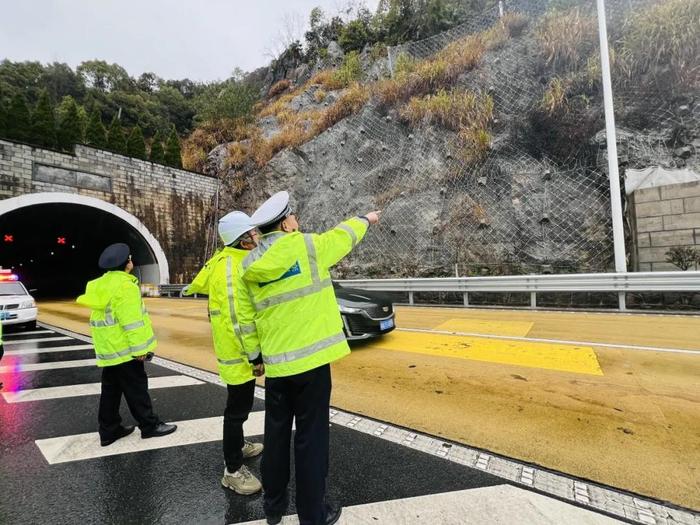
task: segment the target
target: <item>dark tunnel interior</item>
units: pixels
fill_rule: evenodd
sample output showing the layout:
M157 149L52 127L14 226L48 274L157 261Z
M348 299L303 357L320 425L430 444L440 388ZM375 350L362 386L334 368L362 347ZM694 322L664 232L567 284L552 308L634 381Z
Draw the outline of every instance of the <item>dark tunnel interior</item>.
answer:
M156 264L156 260L151 248L139 232L121 218L96 208L72 203L52 203L29 206L8 212L0 216L0 267L12 269L36 298L74 298L84 291L86 282L101 275L103 271L98 268L97 261L104 248L115 242L124 242L130 246L135 268L135 275L139 277L139 266Z

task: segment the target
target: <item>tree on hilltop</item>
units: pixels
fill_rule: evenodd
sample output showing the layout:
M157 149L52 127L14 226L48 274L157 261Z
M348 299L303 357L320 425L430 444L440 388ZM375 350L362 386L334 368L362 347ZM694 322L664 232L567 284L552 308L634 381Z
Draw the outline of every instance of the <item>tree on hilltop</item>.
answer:
M165 162L165 153L163 145L163 138L160 130L156 132L151 145L150 155L149 159L153 162L164 164Z
M179 138L174 127L173 127L167 141L165 149L165 163L170 166L181 169L182 165L181 150Z
M56 122L53 108L46 90L42 90L39 97L35 110L31 117L31 133L30 142L39 146L50 148L56 147Z
M62 102L59 111L59 122L57 139L57 143L60 149L68 151L75 145L83 142L83 126L77 104L72 96L66 96Z
M101 116L100 111L95 107L91 113L85 135L85 143L97 149L103 149L107 146L106 131Z
M144 160L146 159L146 146L141 128L137 125L132 129L127 141L127 154L132 157Z
M107 139L107 149L117 153L127 155L127 144L125 135L117 115L115 115L109 127Z

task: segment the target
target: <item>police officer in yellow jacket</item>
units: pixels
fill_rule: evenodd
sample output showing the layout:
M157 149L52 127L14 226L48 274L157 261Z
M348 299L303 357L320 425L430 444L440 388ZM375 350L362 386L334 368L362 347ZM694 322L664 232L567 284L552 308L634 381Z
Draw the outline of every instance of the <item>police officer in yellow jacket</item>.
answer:
M226 467L221 481L222 485L240 494L249 495L260 491L262 486L243 463L244 458L256 456L262 452L264 445L244 440L243 423L247 420L253 404L255 383L253 368L242 349L241 330L237 317L239 294L234 288L239 265L256 244L258 236L249 216L238 210L225 215L219 222L218 230L225 247L213 255L185 291L185 296L197 293L208 295L208 306L214 345L221 380L226 384L228 393L223 425L223 447ZM260 364L258 369L261 373L263 368Z
M77 299L77 303L92 309L90 324L97 365L102 368L101 394L98 414L99 432L102 446L107 446L134 431L134 426L122 426L119 410L122 393L133 416L138 423L142 439L167 435L175 431L177 426L163 423L153 411L144 364L145 359L152 357L156 342L149 317L145 309L137 279L130 274L134 267L128 244L118 243L107 247L101 255L98 264L101 269L108 270L103 276L87 283L86 292Z
M246 352L253 363L261 359L265 367L266 378L265 453L261 467L264 492L264 510L269 524L279 523L288 506L287 488L290 470L290 444L292 421L297 420L294 444L296 479L296 507L301 525L333 524L340 518L341 508L328 505L325 501L329 438L329 407L331 388L330 363L347 355L349 350L331 280L329 269L349 253L364 236L369 224L378 222L379 212L349 219L323 234L301 234L295 216L289 207L288 192L279 192L266 201L251 217L263 234L257 246L242 263L238 286L241 291L238 317Z

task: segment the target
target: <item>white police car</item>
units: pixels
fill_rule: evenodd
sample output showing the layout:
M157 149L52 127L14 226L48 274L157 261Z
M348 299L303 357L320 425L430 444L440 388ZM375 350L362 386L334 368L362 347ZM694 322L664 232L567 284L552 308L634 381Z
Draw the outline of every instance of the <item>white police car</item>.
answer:
M19 280L17 275L13 274L10 270L6 270L0 269L0 322L5 326L22 326L29 329L36 328L37 313L37 309L35 301L24 286Z

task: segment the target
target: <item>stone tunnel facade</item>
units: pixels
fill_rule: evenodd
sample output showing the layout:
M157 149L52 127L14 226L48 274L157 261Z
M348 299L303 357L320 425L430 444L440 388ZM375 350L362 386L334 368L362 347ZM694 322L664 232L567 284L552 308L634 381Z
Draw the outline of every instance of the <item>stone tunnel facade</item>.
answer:
M212 204L216 194L218 182L215 178L80 145L76 146L73 154L62 153L0 139L0 200L41 192L56 192L73 193L100 199L120 207L140 220L159 242L168 259L171 282L189 282L203 261L207 247L208 226L211 222Z

